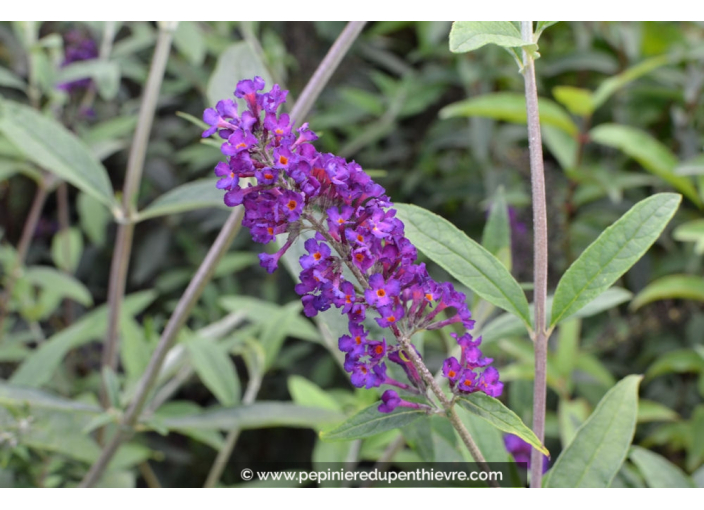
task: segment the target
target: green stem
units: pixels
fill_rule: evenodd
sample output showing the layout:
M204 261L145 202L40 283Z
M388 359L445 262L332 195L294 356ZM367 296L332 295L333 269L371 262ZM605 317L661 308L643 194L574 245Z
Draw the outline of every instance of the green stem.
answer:
M535 74L534 59L527 51L523 49L523 71L524 75L532 184L532 194L534 233L534 313L535 373L533 411L533 430L540 441L544 442L546 403L547 351L548 333L546 329L548 258L547 214L543 156L536 81ZM531 488L541 488L542 472L542 453L533 447L531 454ZM522 37L525 42L533 42L533 21L521 21Z
M108 303L108 327L103 348L102 365L115 369L117 364L118 336L119 316L124 295L135 224L131 221L136 211L136 206L150 132L157 106L159 94L171 46L175 26L167 26L160 29L156 46L140 109L139 116L128 159L123 197L123 214L127 221L119 225L109 278ZM107 404L107 396L104 386L101 392L101 401L105 407Z

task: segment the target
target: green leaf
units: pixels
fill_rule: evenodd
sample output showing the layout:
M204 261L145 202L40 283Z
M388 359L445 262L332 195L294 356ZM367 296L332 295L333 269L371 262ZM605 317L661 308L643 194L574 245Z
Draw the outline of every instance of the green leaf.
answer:
M62 363L63 359L70 350L85 344L93 339L100 338L104 335L107 327L107 305L103 305L82 317L72 325L49 338L27 358L13 374L10 380L13 384L34 387L42 386L51 380L56 370ZM127 316L134 316L145 308L157 297L153 291L142 291L126 297L121 312Z
M661 193L646 199L636 204L616 222L605 230L580 256L570 267L559 281L553 300L551 327L578 311L585 305L614 284L649 248L657 239L677 209L681 200L680 195L669 193Z
M588 116L592 114L594 110L593 94L590 90L569 86L557 86L552 89L555 99L562 104L572 113L579 116Z
M288 390L294 402L301 406L326 409L334 411L341 411L341 406L338 401L314 383L301 376L293 375L288 378Z
M213 106L219 101L224 99L233 98L235 89L239 80L252 79L255 75L263 78L268 85L274 83L268 72L255 51L251 48L247 42L238 42L231 45L220 54L215 68L208 82L207 89L208 103Z
M503 191L503 189L499 189L493 198L487 221L483 233L482 244L486 249L500 260L510 272L512 265L511 254L511 231L508 208Z
M695 252L698 256L704 254L704 219L700 219L698 220L688 221L675 228L672 235L674 239L685 242L695 242Z
M422 410L403 407L399 407L390 413L382 413L378 411L379 402L369 407L359 412L331 430L321 432L320 438L325 441L344 441L369 437L391 430L404 427L427 414Z
M654 363L649 367L645 375L646 380L650 380L655 377L670 373L704 373L704 359L691 349L683 349L668 352L658 357Z
M35 409L42 409L58 411L84 413L102 413L99 407L68 399L34 388L21 386L14 384L0 381L0 407L23 407L28 406L30 410Z
M487 44L495 44L502 47L510 48L528 46L538 48L535 44L523 42L520 31L510 22L506 21L457 21L453 23L449 38L449 46L451 51L455 53L462 53L472 51L481 47Z
M466 117L486 117L525 125L527 117L524 95L508 92L499 92L479 96L448 105L439 112L439 117L443 119L461 116ZM568 134L574 136L579 132L578 128L569 115L564 109L554 102L545 98L539 98L540 124L553 126L562 130Z
M177 29L174 35L173 43L177 50L194 66L201 66L205 58L207 51L206 43L198 23L189 21L180 21Z
M481 392L476 392L460 398L458 402L463 409L482 418L501 431L516 435L540 451L544 454L549 456L549 451L542 445L540 441L530 428L525 425L517 415L498 400Z
M676 156L663 144L649 134L639 129L633 127L606 123L598 126L590 131L589 135L592 141L600 144L618 149L634 159L646 170L660 178L682 193L700 207L702 204L695 187L687 177L677 175L674 171L678 162Z
M163 195L159 197L143 210L138 213L138 221L156 217L210 207L217 207L225 209L229 209L224 203L224 192L216 188L216 180L211 178L205 178L181 185L167 192Z
M83 142L56 121L41 114L32 108L5 100L0 103L0 131L30 160L104 203L112 209L118 208L113 190L106 170Z
M83 251L83 239L79 229L72 227L58 232L52 239L51 251L53 261L57 267L69 273L75 273Z
M435 462L435 456L433 437L430 418L422 420L416 420L405 426L401 430L404 437L411 447L424 462Z
M671 57L667 56L659 56L644 61L615 76L609 78L603 81L594 93L593 100L595 109L599 107L606 102L606 100L618 90L629 83L668 63Z
M224 347L208 339L197 336L186 343L190 358L196 372L201 380L223 406L233 406L240 401L241 385L234 364L227 351Z
M80 225L92 243L98 246L104 246L107 230L112 217L108 210L100 202L90 195L82 192L78 194L77 205L77 210L79 215Z
M638 387L642 376L631 375L623 379L604 396L588 420L580 427L571 443L565 448L553 466L544 482L544 487L587 487L604 488L609 487L625 459L635 431L638 403Z
M26 89L26 83L20 78L9 70L3 67L0 67L0 87L14 88L18 90L25 91Z
M23 276L29 282L53 293L62 298L66 298L71 299L87 307L93 305L93 299L88 289L79 281L69 274L62 272L50 267L36 266L25 269Z
M521 318L525 324L530 326L531 322L526 297L521 288L502 263L483 247L471 239L445 219L431 212L416 206L405 204L397 204L398 216L404 223L406 235L415 246L431 259L446 270L459 281L485 300Z
M639 402L637 423L643 423L669 421L675 421L679 419L679 415L667 406L651 400L641 399Z
M114 99L117 95L119 88L121 75L118 63L99 59L91 59L89 60L77 61L61 68L56 77L56 84L71 82L88 78L93 79L96 85L101 98L108 101Z
M640 292L635 297L630 305L631 310L636 310L649 303L665 299L687 299L691 300L704 301L704 278L699 276L682 274L680 275L669 275L658 279L649 284Z
M186 429L185 428L205 430L230 430L234 428L247 429L253 429L277 427L291 427L316 428L336 422L341 419L341 413L318 408L303 407L287 402L257 402L250 405L229 408L209 410L199 414L165 418L161 421L168 428Z
M637 446L632 446L630 453L629 458L638 468L643 476L648 486L652 488L690 488L694 487L693 481L678 467L660 455L645 449Z

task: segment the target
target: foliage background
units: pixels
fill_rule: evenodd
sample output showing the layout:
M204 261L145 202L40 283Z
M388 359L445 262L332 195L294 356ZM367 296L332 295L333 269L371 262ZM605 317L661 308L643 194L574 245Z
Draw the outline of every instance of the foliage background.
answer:
M556 455L610 387L627 374L644 374L635 444L657 454L678 484L704 483L704 330L702 260L704 249L704 158L702 154L704 25L687 22L579 22L554 24L542 35L536 67L543 112L549 214L551 290L569 265L597 235L637 201L659 191L686 191L687 199L660 240L622 280L598 314L564 323L553 337L546 446ZM210 172L222 154L200 138L201 130L183 113L198 118L241 79L260 73L297 96L344 25L335 22L181 23L175 36L147 152L138 209L144 212L168 191L203 178L208 182L137 224L126 292L134 297L121 323L120 370L104 376L114 382L114 408L109 415L25 404L15 388L27 386L92 407L99 402L101 344L106 317L88 315L105 303L116 227L111 211L72 185L62 206L61 191L50 191L25 259L25 268L2 312L7 317L0 331L0 482L7 486L71 486L80 481L97 448L95 430L110 425L123 409L173 308L228 215ZM352 390L324 325L303 318L290 274L282 270L270 276L257 265L256 254L262 249L240 233L209 284L179 339L180 357L160 384L179 383L103 480L104 485L152 485L151 470L164 486L201 486L228 430L242 419L241 393L258 373L262 378L256 401L278 403L264 416L251 416L231 457L253 468L271 461L341 461L354 452L358 461L373 462L394 446L397 463L423 458L414 439L395 443L398 430L355 444L320 442L315 432L378 400L373 390ZM509 53L492 46L463 55L448 50L449 22L370 22L306 119L321 136L316 147L357 161L384 186L395 202L415 204L437 212L476 240L483 239L489 207L503 198L509 204L512 272L519 282L532 281L530 183L526 133L513 95L522 96L522 80ZM151 23L119 24L110 56L89 72L97 88L65 92L56 87L67 75L61 64L66 33L100 41L106 24L44 22L36 25L0 23L0 92L5 99L32 105L65 124L106 167L113 190L123 189L127 155L157 33ZM17 247L39 182L46 182L52 170L19 150L6 125L0 134L0 267L4 290L12 276ZM487 354L494 357L507 386L504 401L530 424L532 348L520 330L503 327L497 312L480 308ZM613 485L641 486L658 484L635 449ZM427 363L436 370L443 360L448 338L428 333L423 338ZM454 435L435 429L435 460L453 460ZM316 407L321 415L299 415L287 405ZM226 469L221 483L234 484L235 474ZM225 425L212 424L220 406ZM433 264L435 278L451 278ZM185 417L194 419L187 426L172 425Z

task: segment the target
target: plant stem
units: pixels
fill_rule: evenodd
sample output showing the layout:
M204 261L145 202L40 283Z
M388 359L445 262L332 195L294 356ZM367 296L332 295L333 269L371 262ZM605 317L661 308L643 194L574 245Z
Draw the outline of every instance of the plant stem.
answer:
M534 328L535 358L535 373L533 411L533 430L540 441L544 442L546 402L547 352L546 310L548 257L547 214L545 184L537 89L535 75L534 58L524 49L523 54L523 74L524 74L531 171L534 232L534 301L535 321ZM543 455L533 447L531 454L531 488L541 488ZM522 39L527 42L533 42L533 21L521 21Z
M227 434L225 445L220 449L208 475L203 488L210 488L214 487L221 477L223 472L235 446L241 432L241 427L235 427ZM254 374L250 374L250 379L242 401L242 405L251 405L255 400L261 385L261 375Z
M290 116L294 123L299 124L299 121L307 116L314 103L348 51L361 32L367 21L350 21L345 27L320 64L304 89L300 95L298 100L291 111Z
M109 278L108 303L108 326L103 350L102 363L103 367L109 367L114 370L117 366L118 334L120 311L125 291L125 287L134 231L134 224L131 220L136 210L136 205L149 137L157 105L159 93L163 79L173 36L173 26L160 28L155 50L140 109L139 116L128 159L123 197L123 213L127 221L119 225ZM101 401L105 407L108 403L104 386L101 392Z
M229 247L234 237L239 230L244 211L241 207L236 207L232 212L176 307L160 339L159 343L141 380L133 401L122 420L120 429L105 447L80 484L81 487L89 487L95 484L102 475L110 461L118 449L131 435L163 363L166 355L173 343L178 332L209 281L218 263ZM295 105L293 111L304 117L345 54L340 48L349 48L354 40L345 29L332 47L337 47L336 58L327 58L334 52L332 48L310 80L323 80L322 76L327 76L319 87L316 87L317 92L308 94L310 105L306 107ZM330 67L326 72L319 72L321 67ZM338 45L338 41L344 38L347 43ZM305 92L311 86L306 86Z

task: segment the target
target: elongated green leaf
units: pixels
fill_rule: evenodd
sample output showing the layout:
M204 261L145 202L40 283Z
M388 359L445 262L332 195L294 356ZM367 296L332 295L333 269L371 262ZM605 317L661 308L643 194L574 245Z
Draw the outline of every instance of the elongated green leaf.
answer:
M498 93L486 94L451 104L443 108L439 114L442 119L461 116L472 117L485 117L522 124L526 123L527 115L524 95L507 92ZM540 124L553 126L560 129L573 136L578 133L578 128L564 109L554 102L545 98L539 98Z
M489 422L472 413L463 412L459 414L461 420L467 428L471 436L474 440L487 461L490 463L498 462L507 463L510 461L510 456L505 446L503 433ZM470 454L463 449L468 461L473 461Z
M191 357L190 358L196 372L201 380L216 397L223 406L233 406L240 401L241 385L235 367L225 348L208 339L196 337L185 343Z
M645 375L646 381L661 375L671 373L704 373L704 358L698 356L696 352L691 349L682 349L668 352L658 357L656 361L649 367Z
M34 387L40 387L50 381L68 351L104 335L107 327L107 306L103 305L83 317L69 327L53 335L28 357L13 374L10 380L13 384ZM127 316L134 316L148 306L155 299L156 295L153 291L142 291L126 297L121 313Z
M472 51L481 47L487 44L494 44L508 48L528 46L536 46L522 40L520 31L511 22L505 21L457 21L453 23L449 38L450 50L455 53L462 53Z
M403 407L397 407L392 413L382 413L378 411L379 402L359 412L331 430L321 432L320 438L325 441L344 441L369 437L391 430L404 427L427 414L422 410Z
M0 104L0 131L22 152L25 157L108 205L112 209L117 207L112 187L106 170L85 144L56 121L42 115L34 109L4 99Z
M31 283L54 293L63 298L71 299L85 306L90 306L93 302L92 297L88 289L79 281L70 275L50 267L36 266L25 269L23 276Z
M265 66L255 51L251 48L247 42L238 42L231 45L220 54L215 68L209 80L207 88L207 97L212 108L219 101L224 99L233 98L236 85L240 80L251 79L255 76L261 76L270 87L273 82Z
M629 457L638 468L645 479L648 487L655 488L690 488L694 487L694 482L678 467L660 455L645 449L637 446L632 446Z
M303 406L327 409L334 411L341 411L340 403L318 386L304 377L295 375L288 378L288 390L294 402L299 405Z
M553 300L551 326L579 311L587 303L606 290L638 260L657 239L675 212L681 200L679 194L663 193L651 197L636 204L616 222L605 230L580 256L570 267L559 281Z
M665 299L687 299L691 300L704 301L704 278L696 275L683 275L669 275L658 279L649 284L639 293L635 297L631 303L630 308L636 310L649 303Z
M675 411L664 405L654 401L643 399L639 400L638 416L637 423L642 423L666 421L675 421L679 419L679 415Z
M199 414L169 417L162 420L163 425L169 428L212 430L230 430L236 427L243 429L282 427L318 428L322 426L337 422L342 418L341 413L323 409L299 406L288 402L257 402L250 405L231 408L209 410Z
M269 317L269 320L263 324L262 330L260 336L260 341L265 353L265 369L271 367L276 359L287 336L294 318L299 316L300 303L297 300L283 307L275 314Z
M184 184L173 189L158 198L138 214L138 221L150 218L179 213L209 207L227 208L224 203L224 192L216 188L216 179L206 178Z
M644 61L615 76L604 80L595 92L593 98L594 107L595 109L602 105L606 100L618 90L629 83L668 63L670 57L666 56L659 56Z
M494 198L489 212L489 216L483 232L482 244L487 250L498 258L506 267L510 271L512 266L511 253L511 231L508 208L502 188L496 194Z
M21 408L27 406L31 409L46 409L58 411L86 413L100 413L101 409L99 407L71 400L34 388L20 386L4 382L0 382L0 406L5 407L17 407Z
M483 299L521 318L526 325L531 324L527 301L524 293L518 284L502 263L484 248L470 238L445 219L417 206L397 203L398 217L404 222L406 235L415 246Z
M702 206L701 201L693 184L688 178L674 173L678 161L675 155L663 144L647 133L637 128L615 124L601 124L589 132L590 138L597 143L618 149L634 159L648 171L662 179L686 196L696 204Z
M544 482L545 487L603 487L608 487L618 472L628 452L635 431L638 403L638 387L642 376L631 375L623 379L604 396L588 420L580 427L571 443L565 449L555 463Z
M528 428L514 412L509 409L497 399L480 392L476 392L459 399L458 402L461 407L487 421L495 427L504 432L516 435L546 455L549 455L549 451L545 447L535 435L532 430Z

